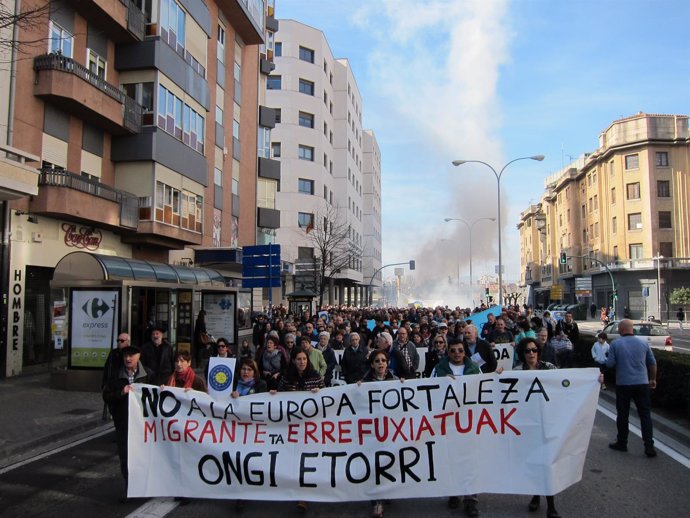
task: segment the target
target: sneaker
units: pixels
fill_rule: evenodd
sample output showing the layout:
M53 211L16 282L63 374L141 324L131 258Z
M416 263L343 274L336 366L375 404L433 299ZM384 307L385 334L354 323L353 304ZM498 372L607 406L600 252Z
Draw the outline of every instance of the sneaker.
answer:
M650 458L658 456L657 455L656 449L652 446L647 446L649 447L645 447L645 455Z
M384 508L382 503L378 502L374 504L372 512L372 518L383 518Z
M478 511L476 502L472 501L467 501L464 506L465 514L470 518L475 518L479 516L479 509Z
M540 505L540 496L538 495L534 495L536 496L533 496L528 506L528 511L533 512L537 511Z
M614 442L609 444L609 448L617 451L626 452L628 451L627 446L627 445L618 442Z
M451 509L456 509L459 507L460 503L460 498L457 496L450 496L448 500L448 507Z
M606 386L603 382L601 385L601 390L604 391L608 388Z

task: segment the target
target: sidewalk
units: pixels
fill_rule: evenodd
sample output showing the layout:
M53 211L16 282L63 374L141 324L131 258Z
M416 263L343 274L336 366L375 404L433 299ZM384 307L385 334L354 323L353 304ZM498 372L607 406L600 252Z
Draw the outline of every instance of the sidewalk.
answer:
M85 392L67 391L50 388L50 373L32 374L0 380L0 403L2 410L2 419L0 419L0 467L16 462L24 458L33 456L55 448L59 443L71 441L80 435L97 428L104 429L112 427L112 421L102 421L103 403L99 392Z

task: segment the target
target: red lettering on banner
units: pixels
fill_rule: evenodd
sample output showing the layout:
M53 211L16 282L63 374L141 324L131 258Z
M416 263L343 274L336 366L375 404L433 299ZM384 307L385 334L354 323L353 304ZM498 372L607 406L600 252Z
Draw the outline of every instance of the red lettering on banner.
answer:
M224 442L224 437L227 437L227 441L234 443L235 439L236 421L232 421L230 424L230 429L228 429L228 423L224 421L221 423L220 438L220 442Z
M446 412L448 413L438 414L433 416L433 418L437 420L441 418L441 427L440 434L445 436L447 432L446 431L446 422L447 418L452 416L454 412Z
M426 416L422 416L421 422L417 431L416 439L414 440L419 441L421 436L423 432L426 432L433 436L435 435L434 431Z
M500 411L501 433L504 434L506 433L506 428L510 428L518 437L521 433L518 429L511 425L508 421L517 410L516 408L512 408L506 416L505 409L501 408Z
M467 426L463 428L461 422L460 415L459 411L455 413L455 422L456 430L460 433L468 433L472 429L473 415L473 410L469 408L468 413L468 421Z
M195 431L199 428L199 422L195 420L186 420L184 426L184 442L190 442L197 442L197 440L193 433Z
M152 439L153 443L157 441L157 428L155 422L151 422L145 421L144 424L144 443L148 443L148 434L151 433L153 437Z
M338 423L338 427L339 433L338 438L338 442L343 444L352 442L351 436L351 429L348 427L353 423L349 421L342 421Z
M315 443L319 443L318 439L316 438L315 434L317 427L316 423L310 421L304 422L304 432L305 438L304 443L307 445L310 439Z
M174 428L178 421L177 419L172 419L168 421L167 434L167 439L175 442L179 441L181 437L180 433ZM161 425L163 424L164 420L161 420ZM167 440L164 436L162 440ZM163 426L160 427L164 430Z
M399 434L401 436L402 440L406 441L409 439L403 434L402 428L405 424L406 418L403 417L398 425L395 420L391 418L390 420L394 428L394 431L392 439L394 442ZM385 416L384 419L389 420Z
M265 440L261 437L266 434L265 429L266 425L262 423L259 423L255 425L254 443L257 444L265 444Z
M365 425L371 425L373 422L373 420L369 418L365 419L358 419L358 444L362 445L364 441L364 436L372 433L370 428L365 429Z
M326 421L322 423L322 444L325 444L327 439L332 443L336 442L333 432L335 429L335 424L331 421Z
M98 249L102 241L102 234L100 230L90 227L80 227L78 231L75 224L63 223L62 225L62 229L65 233L64 242L66 246L94 251Z
M295 437L298 436L299 428L299 424L294 423L288 425L288 435L287 442L290 443L297 443L298 441L299 440Z
M483 409L477 424L476 434L479 435L483 426L489 426L493 430L494 434L499 433L487 409Z
M203 442L206 435L210 435L212 443L218 443L217 438L215 430L215 427L213 422L209 420L205 424L203 429L199 437L199 442Z

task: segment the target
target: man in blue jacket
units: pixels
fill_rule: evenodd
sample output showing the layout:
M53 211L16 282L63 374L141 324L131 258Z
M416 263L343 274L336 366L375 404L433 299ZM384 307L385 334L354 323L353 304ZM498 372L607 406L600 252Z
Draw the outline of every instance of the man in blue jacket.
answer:
M609 444L609 448L627 453L628 423L631 398L635 402L640 420L645 453L649 457L656 457L656 451L654 447L652 421L651 416L650 389L656 388L657 365L650 347L641 339L633 334L633 320L625 319L619 322L620 338L614 340L609 349L609 355L605 365L609 368L616 367L616 393L617 425L618 433L616 442Z

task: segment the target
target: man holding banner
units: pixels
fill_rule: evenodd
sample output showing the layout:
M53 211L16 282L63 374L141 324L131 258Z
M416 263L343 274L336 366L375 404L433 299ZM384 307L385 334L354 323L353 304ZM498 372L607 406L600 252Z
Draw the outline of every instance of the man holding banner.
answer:
M497 361L490 344L486 341L478 337L478 329L471 324L465 327L464 340L465 349L470 356L474 363L478 364L482 372L487 373L494 372L497 367Z

